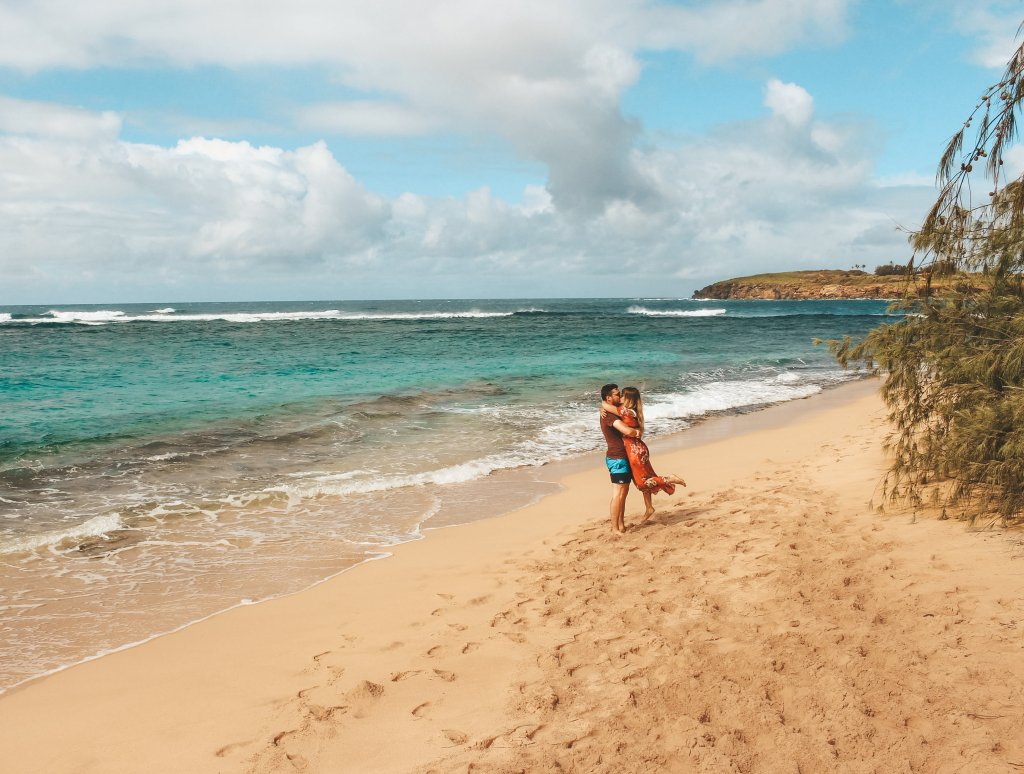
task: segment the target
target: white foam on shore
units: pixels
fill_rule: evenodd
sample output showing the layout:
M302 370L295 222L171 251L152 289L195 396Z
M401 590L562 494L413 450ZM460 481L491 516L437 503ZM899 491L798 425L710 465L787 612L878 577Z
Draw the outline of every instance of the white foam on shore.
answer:
M380 471L354 471L330 474L290 475L291 480L262 490L262 496L286 496L290 507L306 500L322 497L342 497L395 490L407 487L440 486L463 483L483 478L497 471L525 467L538 467L557 460L596 450L600 447L600 436L595 431L595 406L577 404L554 416L550 424L537 429L532 437L518 442L508 450L446 467L414 473L386 474ZM785 371L762 379L709 382L683 392L648 395L644 413L655 433L675 432L688 426L690 420L710 414L801 399L822 391L822 384L849 380L842 372L814 374L815 381L805 381L805 376L797 372ZM514 422L523 409L512 407L480 407L480 413L506 414Z
M94 517L78 525L62 530L51 531L0 542L0 553L19 553L31 551L43 548L53 548L59 546L63 542L101 536L125 527L117 513Z
M502 312L483 311L474 309L465 311L399 312L347 312L335 309L311 311L269 312L179 313L169 307L146 314L130 315L118 310L78 311L49 310L45 316L15 319L9 314L0 315L0 323L40 324L51 323L98 325L113 323L146 322L207 322L220 321L236 323L251 323L302 320L352 320L386 321L509 317L519 313L539 313L545 310L530 309Z
M694 310L654 310L639 306L632 306L627 309L627 313L652 317L708 317L725 315L728 311L723 308L700 309Z
M822 387L817 384L795 384L774 378L767 380L757 380L745 382L714 382L703 385L689 392L674 396L663 402L657 402L645 407L645 415L650 419L667 418L683 418L701 416L711 413L782 402L808 397L822 391Z

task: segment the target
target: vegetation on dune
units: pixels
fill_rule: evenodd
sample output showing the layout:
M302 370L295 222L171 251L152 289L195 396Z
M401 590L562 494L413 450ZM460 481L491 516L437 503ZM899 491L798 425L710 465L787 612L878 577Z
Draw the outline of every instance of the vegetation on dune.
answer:
M909 295L927 295L944 294L959 286L976 286L980 278L952 269L925 272L903 264L895 265L891 263L877 267L873 274L857 269L850 270L826 269L767 273L723 280L696 291L693 298L744 299L770 298L789 299L815 299L870 298L895 299Z
M918 231L911 235L913 255L906 270L923 276L926 292L893 305L909 314L902 321L877 328L862 341L828 342L841 364L863 363L886 374L882 392L894 429L889 441L894 458L884 486L889 497L918 505L932 502L969 520L992 514L1009 523L1024 518L1024 224L1024 175L1011 179L1005 174L1004 155L1017 142L1017 121L1024 95L1024 44L1012 56L1001 81L987 89L962 127L952 138L938 165L939 196ZM931 292L935 276L967 271L982 279L941 294Z

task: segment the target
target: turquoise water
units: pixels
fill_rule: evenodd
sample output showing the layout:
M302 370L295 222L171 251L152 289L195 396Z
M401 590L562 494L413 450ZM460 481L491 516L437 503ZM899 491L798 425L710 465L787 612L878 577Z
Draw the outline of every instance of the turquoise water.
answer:
M598 388L608 380L642 387L651 435L680 431L702 416L804 397L850 378L811 339L863 334L887 319L885 301L734 302L651 299L517 300L129 305L94 307L0 307L0 555L7 570L0 593L0 663L13 664L0 687L183 623L231 604L295 590L418 534L442 513L476 502L499 470L528 469L600 447L594 416Z

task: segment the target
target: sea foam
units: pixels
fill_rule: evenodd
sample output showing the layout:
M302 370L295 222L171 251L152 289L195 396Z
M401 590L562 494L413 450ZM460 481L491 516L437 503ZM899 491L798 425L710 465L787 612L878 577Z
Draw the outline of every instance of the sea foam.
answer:
M154 322L212 322L249 323L310 320L387 321L510 317L518 313L535 313L544 311L535 309L495 312L476 310L459 311L391 312L347 312L335 309L315 311L195 313L177 313L175 309L169 307L146 314L130 315L120 310L74 311L51 310L42 316L13 319L10 314L0 312L0 323L42 324L49 323L100 325L111 323Z
M632 306L627 309L628 314L633 314L654 317L708 317L725 315L728 311L723 308L700 309L694 310L655 310L640 306Z
M109 514L92 518L78 525L62 530L57 530L21 537L0 542L0 553L18 553L36 550L42 548L54 548L65 542L93 537L99 537L124 527L119 514Z

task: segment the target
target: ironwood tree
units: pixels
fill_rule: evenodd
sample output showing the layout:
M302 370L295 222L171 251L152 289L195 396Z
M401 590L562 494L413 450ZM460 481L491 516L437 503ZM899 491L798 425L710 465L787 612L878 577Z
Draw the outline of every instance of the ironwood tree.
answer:
M893 460L885 480L885 496L917 506L933 502L947 513L970 519L991 516L1008 522L1024 518L1024 223L1024 173L1008 174L1007 153L1014 147L1019 152L1017 123L1024 100L1024 43L1013 54L1000 81L986 89L964 123L952 137L939 162L937 174L938 199L910 239L913 254L908 263L906 293L893 309L905 312L900 321L877 328L860 341L833 341L828 344L842 365L864 364L885 374L881 392L894 430L887 441ZM932 293L932 276L970 274L974 275L941 294Z

